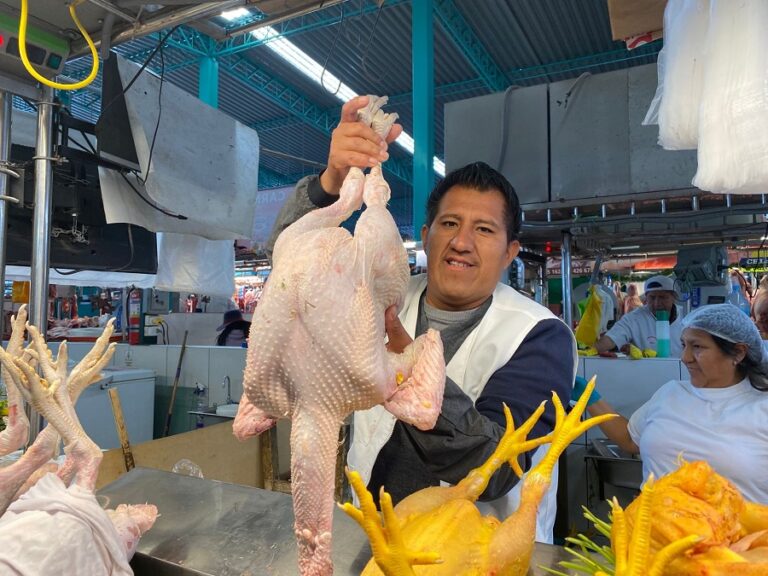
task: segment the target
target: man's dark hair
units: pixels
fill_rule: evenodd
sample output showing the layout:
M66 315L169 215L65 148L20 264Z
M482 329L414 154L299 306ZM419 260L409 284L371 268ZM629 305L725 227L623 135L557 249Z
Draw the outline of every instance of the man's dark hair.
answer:
M448 191L455 186L462 186L482 192L498 190L505 199L505 211L504 216L508 242L518 239L521 225L521 211L519 201L514 188L506 178L499 172L483 162L475 162L448 173L435 187L428 198L426 210L426 225L430 227L437 214L439 202Z

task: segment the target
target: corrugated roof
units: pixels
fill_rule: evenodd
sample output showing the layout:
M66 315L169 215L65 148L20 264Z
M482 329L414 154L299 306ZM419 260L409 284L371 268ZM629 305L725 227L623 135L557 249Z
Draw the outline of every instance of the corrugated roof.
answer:
M509 85L530 85L577 77L585 71L600 72L654 61L659 43L627 53L622 44L611 39L606 0L434 0L435 10L447 14L456 9L466 28L463 42L447 31L437 14L434 20L435 154L443 157L443 104L493 92L480 76L466 52L467 37L475 37L476 45L505 76ZM280 25L291 41L358 93L388 94L392 100L390 108L398 112L405 129L412 134L411 2L400 0L386 0L379 11L370 0L349 0ZM262 147L319 164L326 161L329 143L328 131L304 120L301 115L260 91L266 79L299 97L337 115L341 103L322 86L297 71L266 46L257 46L237 55L225 57L220 66L219 108L247 125L259 127ZM192 57L176 47L164 48L166 79L197 95L198 65L182 66ZM404 230L410 223L410 185L390 177L393 188L393 210ZM300 174L316 169L310 164L262 153L261 166L281 175ZM75 95L72 113L92 121L99 108L87 90ZM148 53L157 44L157 35L123 44L117 49L124 54ZM249 63L253 81L243 78L240 65L234 73L230 65L244 57ZM67 73L74 76L87 74L88 60L68 64ZM391 150L393 157L408 159L401 150ZM157 56L150 68L160 70Z

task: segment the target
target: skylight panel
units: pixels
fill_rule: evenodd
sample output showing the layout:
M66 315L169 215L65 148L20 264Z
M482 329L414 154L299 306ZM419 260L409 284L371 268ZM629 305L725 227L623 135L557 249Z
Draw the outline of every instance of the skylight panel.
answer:
M320 85L339 100L345 102L357 96L356 92L327 70L323 71L323 66L272 27L267 25L251 31L251 35L290 64L299 71L312 80ZM224 12L220 16L230 21L242 19L252 14L243 7ZM414 154L414 142L411 136L403 132L395 142L410 154ZM440 177L445 176L445 164L438 158L433 156L433 168Z

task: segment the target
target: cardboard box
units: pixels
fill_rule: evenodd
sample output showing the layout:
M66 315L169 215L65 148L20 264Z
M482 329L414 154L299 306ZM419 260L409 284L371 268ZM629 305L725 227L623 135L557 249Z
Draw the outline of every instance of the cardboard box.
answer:
M608 6L613 40L621 40L647 33L663 30L663 16L667 0L608 0Z

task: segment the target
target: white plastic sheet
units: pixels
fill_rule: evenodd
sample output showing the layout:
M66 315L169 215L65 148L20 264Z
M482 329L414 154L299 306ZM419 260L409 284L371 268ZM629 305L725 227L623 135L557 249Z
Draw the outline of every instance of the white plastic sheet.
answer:
M705 61L704 56L706 46L709 17L709 0L669 0L664 15L664 46L658 57L658 85L656 94L643 124L659 123L659 143L663 148L671 150L696 149L698 144L699 106L701 101Z
M58 285L79 286L94 286L116 288L135 286L141 288L150 288L154 286L155 280L155 275L123 272L99 271L83 271L66 274L74 271L65 269L60 272L55 269L49 269L49 283ZM31 279L30 268L25 266L10 266L6 267L5 279L23 281Z
M256 131L235 120L230 116L201 102L198 98L165 80L160 94L160 78L146 72L139 75L132 87L124 94L132 135L142 172L142 180L147 184L136 187L148 201L172 213L187 216L185 221L164 215L139 199L120 176L109 170L100 170L100 179L108 223L129 222L154 231L173 232L198 235L213 240L251 238L257 206L254 200L258 186L259 140ZM118 67L124 87L135 76L138 66L118 56L112 56L118 58ZM115 200L118 194L127 197L122 203Z
M127 551L108 515L98 504L93 493L74 485L67 488L55 474L48 474L42 478L25 494L12 504L0 519L0 574L7 574L36 576L41 574L104 576L131 576L133 572L128 563Z
M158 290L183 292L230 297L234 292L234 243L230 240L211 241L198 236L170 233L162 233L157 236L158 248L158 268L155 286Z
M698 170L692 184L701 189L719 193L759 194L768 192L768 2L764 0L711 0L707 58L699 120Z

